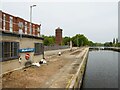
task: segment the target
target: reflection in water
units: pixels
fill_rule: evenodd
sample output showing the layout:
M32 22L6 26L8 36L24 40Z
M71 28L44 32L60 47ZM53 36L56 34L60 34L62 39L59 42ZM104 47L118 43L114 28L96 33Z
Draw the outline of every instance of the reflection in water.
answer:
M93 51L89 52L89 55L87 64L86 71L83 83L83 88L118 88L118 53L120 56L120 53L111 51Z

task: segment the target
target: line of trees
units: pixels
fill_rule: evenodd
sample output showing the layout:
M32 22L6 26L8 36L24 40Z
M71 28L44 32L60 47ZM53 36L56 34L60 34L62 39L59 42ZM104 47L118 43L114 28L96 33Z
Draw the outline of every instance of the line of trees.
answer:
M42 35L42 36L44 39L44 45L47 46L55 45L55 36L46 36Z
M94 44L91 40L90 42L87 37L82 34L77 34L71 38L72 43L73 41L73 46L78 46L78 47L82 46L86 46L87 45L92 46Z
M104 46L109 47L120 47L120 42L118 42L118 38L114 38L112 42L106 42L105 41Z
M75 46L79 46L77 47L81 46L90 45L88 46L92 46L95 44L91 41L89 41L87 37L86 37L82 34L77 34L71 38L66 36L67 37L63 37L62 41L62 45L69 45L70 43L70 39L72 42L74 47ZM46 36L42 35L42 36L44 39L44 45L46 46L50 46L55 45L55 36Z
M66 36L64 37L63 37L62 41L62 45L70 45L70 41L72 41L73 46L79 46L77 47L83 46L87 46L85 45L90 46L99 46L114 47L120 47L120 43L119 43L117 38L114 38L112 42L99 43L95 43L89 40L88 39L85 35L81 34L76 34L75 36L71 37L71 38ZM55 45L55 36L46 36L42 35L42 36L44 39L44 45L47 46L51 46Z

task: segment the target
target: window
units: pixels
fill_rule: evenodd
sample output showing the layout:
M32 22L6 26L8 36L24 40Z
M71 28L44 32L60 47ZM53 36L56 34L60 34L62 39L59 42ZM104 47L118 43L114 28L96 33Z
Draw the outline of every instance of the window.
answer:
M3 61L6 60L17 58L18 58L18 57L19 43L17 42L1 42L2 44L2 59Z
M10 32L13 32L13 17L10 16Z
M5 30L6 21L5 17L6 17L4 13L3 16L3 30Z
M38 26L37 30L38 34L38 38L40 35L40 28Z
M25 22L25 34L27 34L27 22Z
M40 32L40 28L38 26L37 31Z
M43 43L35 43L35 52L34 50L35 55L38 55L43 54L44 50L44 46Z
M33 25L33 35L35 35L35 25Z

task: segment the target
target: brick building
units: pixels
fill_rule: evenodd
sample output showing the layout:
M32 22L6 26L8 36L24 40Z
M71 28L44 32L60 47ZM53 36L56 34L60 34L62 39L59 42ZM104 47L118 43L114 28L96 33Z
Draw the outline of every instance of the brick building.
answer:
M40 27L41 25L36 24L32 23L31 25L33 26L31 26L32 28L30 32L30 22L23 19L19 17L14 16L4 12L1 12L0 19L0 24L1 22L0 29L1 30L6 32L19 33L20 28L19 24L21 24L22 28L22 34L31 35L36 36L40 36Z
M55 37L56 45L62 45L62 30L59 26L55 31Z
M0 74L5 72L8 71L18 68L24 67L27 63L40 61L40 60L42 57L43 51L44 53L43 39L44 38L40 37L40 27L42 26L34 23L31 24L32 29L30 29L30 22L19 17L14 16L4 12L0 11L0 62L1 60L0 65L2 65L2 71L0 71ZM29 60L25 60L27 59L25 58L26 54L29 54L30 56Z

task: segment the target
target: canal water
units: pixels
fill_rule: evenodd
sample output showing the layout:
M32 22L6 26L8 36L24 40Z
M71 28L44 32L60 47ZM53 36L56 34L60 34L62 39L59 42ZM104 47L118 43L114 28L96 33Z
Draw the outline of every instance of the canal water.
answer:
M89 54L88 60L87 64L84 78L83 82L82 89L83 90L86 88L118 88L118 55L120 55L120 53L112 51L108 51L101 50L97 51L90 51Z

